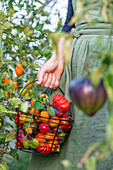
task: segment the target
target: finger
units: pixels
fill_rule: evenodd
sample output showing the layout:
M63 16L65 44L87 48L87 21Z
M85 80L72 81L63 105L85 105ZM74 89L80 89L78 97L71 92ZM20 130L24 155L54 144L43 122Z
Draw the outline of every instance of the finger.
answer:
M42 67L42 69L40 69L39 73L37 75L37 81L38 79L37 85L41 85L43 82L43 78L45 75L45 71Z
M55 84L55 74L53 74L51 84L50 83L49 88L53 88Z
M42 86L47 82L49 74L47 72L43 78L43 83L40 85Z
M59 85L59 79L56 79L53 89L56 89Z
M49 87L50 83L51 85L52 77L53 77L51 72L48 77L48 79L46 83L44 85L45 87Z

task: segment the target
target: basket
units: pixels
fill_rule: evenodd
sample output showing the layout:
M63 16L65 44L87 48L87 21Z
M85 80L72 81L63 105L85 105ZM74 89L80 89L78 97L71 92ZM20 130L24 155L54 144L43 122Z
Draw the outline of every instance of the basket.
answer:
M60 117L58 117L53 114L56 114L55 109L58 109L58 111L62 111L61 110L52 104L48 102L48 99L46 93L44 96L44 93L40 100L44 101L39 103L39 99L34 102L31 107L32 100L29 98L25 100L25 98L23 104L27 103L28 105L28 111L25 112L20 109L22 108L17 108L16 111L17 113L15 117L16 122L17 126L16 141L16 148L19 150L30 153L39 155L48 156L58 155L60 153L62 145L68 137L72 127L73 122L72 115L70 111L70 109ZM22 93L30 84L32 84L37 80L34 80L26 85L22 90L19 96L20 98ZM38 106L39 110L37 110L37 104ZM48 113L52 113L48 115ZM40 93L39 96L41 96Z

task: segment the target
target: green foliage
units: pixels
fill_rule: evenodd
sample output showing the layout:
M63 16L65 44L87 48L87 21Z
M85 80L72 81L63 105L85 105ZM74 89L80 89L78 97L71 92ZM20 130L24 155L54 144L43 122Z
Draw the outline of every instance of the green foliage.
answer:
M21 105L21 100L17 97L19 96L19 92L23 87L27 80L35 80L38 71L42 62L51 57L52 46L49 37L52 32L48 29L50 24L50 14L46 11L46 7L49 5L50 1L46 0L44 3L39 0L18 0L20 1L12 0L4 0L0 2L1 7L0 14L0 95L0 153L0 159L6 163L5 155L9 155L17 160L18 154L16 149L9 143L15 139L16 127L14 117L16 113L15 109ZM23 73L20 77L16 75L15 68L17 63L22 63L23 67ZM22 111L26 111L28 107L28 102L25 102L25 105L21 106ZM42 104L36 103L36 109L42 108ZM32 94L32 99L37 96L35 89ZM15 88L14 81L18 82L17 83L17 91ZM8 83L4 82L6 76L8 79ZM26 169L28 168L20 166L19 169ZM5 92L6 90L8 93L10 98L5 98L8 96ZM58 25L59 30L61 26L61 21ZM11 169L15 169L15 165ZM39 90L44 88L39 88L38 85ZM30 91L27 89L28 93ZM7 118L9 121L7 122ZM45 27L46 24L46 29Z

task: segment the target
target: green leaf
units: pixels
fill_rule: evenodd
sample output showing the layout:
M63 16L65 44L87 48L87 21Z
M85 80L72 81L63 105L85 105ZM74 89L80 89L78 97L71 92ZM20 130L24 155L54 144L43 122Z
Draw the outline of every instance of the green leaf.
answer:
M4 98L6 95L6 94L3 89L0 89L0 97Z
M92 156L90 157L86 160L86 166L87 170L96 170L96 158Z
M48 105L47 110L48 114L51 116L55 116L55 112L53 108L53 107L50 106L50 108Z
M14 25L11 23L7 21L5 22L4 22L2 26L1 26L3 30L6 30L12 28Z
M0 133L0 139L4 139L6 137L5 133L1 132Z
M2 102L1 104L0 102L0 112L5 111L7 112L7 110Z
M14 13L14 8L13 7L9 7L7 11L7 16L8 16L12 17Z
M38 64L34 63L33 62L33 67L37 68L41 68L40 67Z
M34 102L35 110L40 110L44 108L44 105L39 102L36 101Z
M12 80L9 80L9 83L7 87L7 91L14 94L15 92L15 88Z
M34 31L32 27L27 27L24 29L24 33L27 37L33 34Z
M11 98L13 99L9 99L8 101L13 107L18 108L21 103L22 105L22 103L21 99L17 98Z
M107 93L108 98L112 104L113 102L113 75L109 73L107 73L104 77L104 83Z
M3 22L5 20L6 16L4 12L0 10L0 22Z
M42 30L43 26L43 24L41 24L37 23L40 25L35 26L35 29L38 31Z
M11 141L15 139L15 133L8 133L6 137L5 142L7 142Z

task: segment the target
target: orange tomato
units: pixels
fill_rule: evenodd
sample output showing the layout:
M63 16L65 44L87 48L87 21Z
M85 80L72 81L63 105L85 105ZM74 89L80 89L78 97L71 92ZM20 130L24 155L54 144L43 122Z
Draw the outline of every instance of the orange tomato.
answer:
M49 120L49 115L47 111L41 111L40 116L40 120L43 122L48 122Z
M56 146L53 144L54 145L50 144L49 145L50 151L53 152L56 150Z
M19 115L19 121L18 118L18 114L16 114L15 117L15 121L18 126L22 127L24 123L25 124L26 123L25 120L26 115L23 114ZM21 115L22 115L22 116L21 117Z
M46 143L45 135L43 134L38 133L35 137L40 143Z
M28 134L32 134L33 132L31 127L26 128L25 130Z
M60 122L60 119L58 117L54 116L52 116L49 121L49 125L52 127L57 127Z
M35 113L35 108L33 106L29 112L31 115Z
M9 99L10 97L10 93L8 91L4 90L4 92L5 92L7 96L4 98Z
M9 80L7 76L5 76L4 80L4 84L8 84L7 85L9 84Z
M15 70L17 76L21 76L23 73L23 65L21 63L17 63Z
M39 100L36 98L34 99L32 99L31 102L31 107L33 105L36 100Z
M26 118L25 120L26 116L25 114L21 114L19 117L19 124L25 124L26 122Z
M18 140L18 145L17 145L17 141L15 145L16 145L16 147L21 148L23 148L23 146L22 142L19 142Z
M29 112L30 114L39 115L39 110L35 110L35 108L33 106Z
M51 139L50 141L49 139L48 144L52 144L53 142L53 146L54 144L57 148L59 145L58 140L54 140L54 143Z
M13 83L16 91L17 87L17 83L18 82L14 81L13 82Z
M54 140L54 136L56 141L57 139L58 141L58 137L54 135L56 134L54 133L48 133L46 134L45 135L45 139L48 140Z

